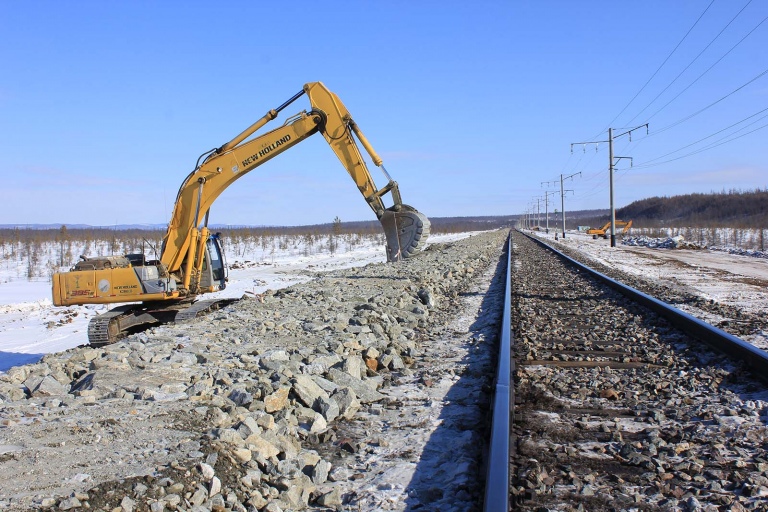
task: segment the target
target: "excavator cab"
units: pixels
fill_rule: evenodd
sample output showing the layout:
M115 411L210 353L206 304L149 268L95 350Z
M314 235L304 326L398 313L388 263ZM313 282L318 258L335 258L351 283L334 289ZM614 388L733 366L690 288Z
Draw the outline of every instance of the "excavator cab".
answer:
M219 291L226 289L226 282L228 278L226 268L226 264L223 251L221 245L220 233L210 235L206 243L204 259L200 282L200 287L206 291Z

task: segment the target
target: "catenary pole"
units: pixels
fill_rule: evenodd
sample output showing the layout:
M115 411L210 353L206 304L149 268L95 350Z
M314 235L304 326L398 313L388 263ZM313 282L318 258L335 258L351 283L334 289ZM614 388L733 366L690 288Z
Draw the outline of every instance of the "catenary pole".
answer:
M545 208L545 213L546 233L550 232L549 231L549 227L548 222L549 218L548 213L548 197L553 194L557 192L555 191L551 191L549 192L545 192L544 196Z
M563 176L561 173L560 178L561 200L562 223L562 236L564 240L566 235L565 218L564 198L563 185Z
M560 187L561 199L562 221L562 236L564 240L566 236L566 216L565 212L564 201L565 193L570 190L564 190L564 180L572 178L577 175L581 175L581 171L567 176L562 175L564 174L560 174ZM574 192L572 190L569 191Z
M621 159L629 159L631 166L632 157L624 157L622 156L614 157L613 152L613 139L625 135L629 135L630 143L632 132L643 127L648 131L649 123L645 124L629 129L614 137L612 128L608 129L608 141L596 141L573 143L571 145L571 151L573 151L573 146L579 144L585 145L590 144L608 143L609 147L609 177L610 199L610 246L615 248L615 217L614 194L614 161Z
M540 230L540 200L541 199L537 198L537 211L536 222L537 230Z
M612 128L608 128L609 159L609 176L610 198L610 246L615 248L615 218L614 195L614 177L613 170L614 166L613 147L613 135Z

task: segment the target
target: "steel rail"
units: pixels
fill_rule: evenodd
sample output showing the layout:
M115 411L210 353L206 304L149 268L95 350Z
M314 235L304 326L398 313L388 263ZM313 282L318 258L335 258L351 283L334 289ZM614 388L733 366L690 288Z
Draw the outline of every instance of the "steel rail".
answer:
M483 511L488 512L507 512L509 507L510 459L510 442L512 405L514 401L511 375L514 370L511 354L511 261L512 239L511 232L508 239L504 307L500 331L499 357L495 385L495 392L493 404L493 416L487 469Z
M768 382L768 353L748 343L743 340L657 299L617 281L575 260L535 237L519 231L519 232L552 251L560 257L592 275L620 293L653 311L668 320L671 324L719 350L746 363L750 368L755 376Z

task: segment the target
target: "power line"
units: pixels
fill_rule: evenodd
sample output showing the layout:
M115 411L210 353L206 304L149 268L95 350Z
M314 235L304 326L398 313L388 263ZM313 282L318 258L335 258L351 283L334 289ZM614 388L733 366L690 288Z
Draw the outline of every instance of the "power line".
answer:
M593 144L598 145L603 143L607 143L609 153L608 157L609 165L609 193L611 217L610 245L612 248L616 246L615 223L614 179L614 169L617 161L624 159L628 159L632 162L632 157L620 156L615 156L614 151L614 140L626 135L630 141L632 132L644 127L648 130L648 123L632 128L615 135L612 127L608 129L608 136L607 140L602 140L583 142L571 143L571 152L574 145L582 145L585 147L589 144Z
M574 198L583 200L594 196L600 193L604 193L608 186L606 182L608 177L608 173L607 169L600 169L586 170L598 154L608 150L607 146L602 146L596 143L596 151L590 150L591 155L580 168L578 165L587 153L586 149L582 153L582 157L572 169L576 171L582 172L582 183L590 186L584 191L578 192L574 191ZM628 147L636 145L639 142L626 140L620 151L625 151Z
M660 112L685 92L729 54L750 35L766 21L768 17L766 17L747 34L733 46L722 56L714 63L702 73L698 77L675 96L668 102L649 117L648 120L652 119L657 114Z
M608 129L626 110L645 89L648 85L682 44L704 16L712 5L714 4L715 0L711 0L711 1L678 43L667 56L646 82L614 118L602 129L594 135L588 138L592 139L596 138Z
M598 135L603 132L619 118L639 95L643 92L648 85L677 50L696 26L716 0L712 0L700 15L683 37L654 72L651 76L640 89L616 116L610 121L606 127L598 132ZM595 136L591 138L597 138Z
M735 135L767 117L763 116L722 138L717 140L706 146L690 153L662 162L657 161L703 142L765 112L766 108L731 125L676 150L657 157L636 167L646 168L688 157L733 141L767 127L768 125L761 126L741 135ZM629 122L633 121L658 100L722 35L754 0L748 0L732 18L678 75L636 115ZM683 37L640 89L614 118L609 125L619 118L649 85L692 32L713 5L715 0L711 0ZM650 119L662 111L700 80L768 20L766 16L745 35L702 73L647 119ZM728 98L767 74L768 68L745 83L713 102L685 117L658 130L651 135L661 133L691 119ZM598 146L592 156L582 163L586 155L580 157L574 168L585 170L592 162L600 148ZM580 198L588 197L596 194L605 188L602 178L586 193L578 194ZM601 173L586 173L583 180L586 184L599 177ZM628 142L627 146L636 147L643 139Z
M702 152L725 144L741 138L745 136L768 127L768 124L764 124L764 125L732 138L718 143L713 143L697 151L696 153L700 153Z
M604 193L605 186L596 185L590 189L585 192L580 192L582 193L575 194L575 198L582 199L592 197L600 193Z
M674 127L698 115L708 109L724 100L760 78L767 74L768 74L768 69L766 69L750 80L714 102L704 107L690 115L660 129L655 130L653 134L649 134L648 137L656 135Z
M626 124L630 124L638 117L649 107L665 92L691 67L723 33L731 25L753 0L749 0L742 8L726 25L704 48L664 89Z
M768 111L768 107L765 108L741 120L696 141L668 153L651 159L638 166L640 168L644 168L656 161L688 148L706 140L734 127L758 115ZM734 134L742 130L760 120L768 116L768 114L766 114L746 126L731 134L729 136Z
M768 127L768 123L761 126L750 131L740 135L727 140L720 139L720 141L717 141L705 147L687 154L671 159L653 164L641 166L639 167L647 168L656 166L678 160L703 152L736 140L750 134Z

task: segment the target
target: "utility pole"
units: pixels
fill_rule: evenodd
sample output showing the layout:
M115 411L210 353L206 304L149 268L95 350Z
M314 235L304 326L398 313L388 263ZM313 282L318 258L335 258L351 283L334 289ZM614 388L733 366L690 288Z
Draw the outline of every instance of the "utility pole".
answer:
M615 217L614 194L614 172L613 137L612 128L608 128L609 157L609 177L610 199L610 247L615 247Z
M562 236L564 240L566 236L566 224L565 226L566 218L564 204L565 191L566 193L570 190L564 190L563 185L564 179L568 179L572 178L577 175L581 175L581 171L567 176L565 178L561 172L560 176L560 185L561 199L562 221ZM569 191L573 192L572 190Z
M614 194L614 177L613 173L615 160L626 159L630 159L630 167L632 164L632 157L628 157L620 156L614 157L613 150L613 140L624 135L628 135L631 143L631 133L645 126L648 134L649 123L632 128L620 134L614 136L612 127L608 129L608 140L604 141L596 141L571 143L571 151L573 151L573 146L580 144L582 145L591 144L609 143L609 175L611 223L610 224L610 247L616 247L615 238L615 217Z
M549 218L548 213L548 195L553 193L555 192L551 192L547 191L544 196L545 205L546 227L546 233L550 232L549 231L548 222ZM546 184L548 186L556 182L551 181L547 181L545 182L541 182L540 185L543 186Z
M530 224L529 229L532 230L534 229L536 220L535 213L536 215L536 206L532 201L529 208L530 210Z
M537 198L537 209L536 222L537 230L540 230L540 200L541 199Z
M546 228L546 233L550 232L549 231L548 222L549 219L548 214L548 196L555 193L555 191L550 191L552 192L545 192L544 196L545 208Z

